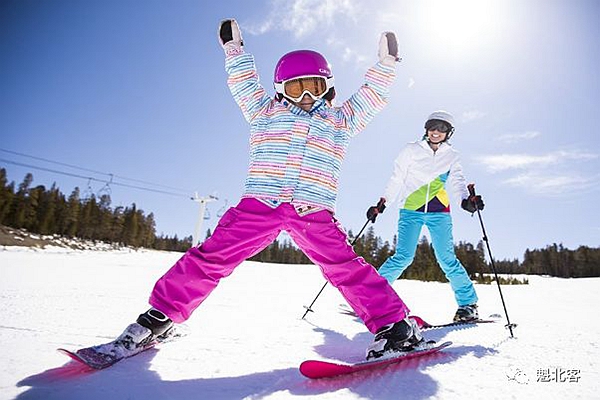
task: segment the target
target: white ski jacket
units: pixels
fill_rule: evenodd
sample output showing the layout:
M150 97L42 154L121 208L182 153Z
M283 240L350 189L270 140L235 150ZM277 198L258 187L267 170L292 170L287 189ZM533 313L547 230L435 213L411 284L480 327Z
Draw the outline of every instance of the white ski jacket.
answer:
M425 139L407 144L394 162L394 171L387 185L384 195L386 202L390 204L398 200L400 208L416 211L427 212L450 212L450 202L446 188L446 183L449 183L455 199L459 205L461 201L469 196L467 185L459 158L459 153L446 142L441 143L437 151L433 151Z

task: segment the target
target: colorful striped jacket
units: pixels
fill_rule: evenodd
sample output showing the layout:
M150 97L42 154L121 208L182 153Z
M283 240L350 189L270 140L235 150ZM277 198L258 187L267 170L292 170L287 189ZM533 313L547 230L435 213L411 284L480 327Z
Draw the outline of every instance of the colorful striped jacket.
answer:
M468 196L468 190L459 157L459 153L446 142L442 143L435 153L425 139L409 143L400 153L394 163L394 171L388 183L383 197L390 204L399 199L400 208L414 211L431 212L450 212L450 202L446 187L447 182L449 182L458 203Z
M334 213L341 167L350 138L359 133L386 104L390 86L395 78L395 68L378 63L367 71L364 85L339 107L332 107L323 100L318 100L309 113L283 99L280 101L269 96L259 82L253 56L247 53L226 56L225 68L228 75L228 85L235 100L240 107L245 118L251 124L249 168L243 197L251 197L273 202L290 202L294 204L325 208Z

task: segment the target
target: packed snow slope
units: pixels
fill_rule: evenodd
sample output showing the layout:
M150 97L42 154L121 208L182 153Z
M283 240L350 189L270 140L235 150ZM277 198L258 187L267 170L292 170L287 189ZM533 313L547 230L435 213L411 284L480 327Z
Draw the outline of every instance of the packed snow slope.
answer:
M304 321L300 317L325 280L315 265L282 265L245 262L219 286L186 324L191 334L175 342L168 343L101 371L90 371L55 351L59 346L72 349L108 341L117 335L147 307L147 299L154 282L182 255L177 253L140 250L74 250L59 248L0 247L0 298L3 310L0 326L0 399L116 400L121 399L280 399L299 398L322 399L599 399L600 322L595 309L600 299L600 279L564 279L530 276L530 285L502 286L511 321L519 324L512 340L503 322L468 327L427 330L427 338L455 343L439 354L380 369L333 379L308 380L298 372L298 365L305 359L360 361L372 337L359 320L347 314L344 299L329 285ZM432 323L449 322L456 308L449 284L401 280L393 285L415 314ZM480 314L504 314L496 285L475 285L480 297Z

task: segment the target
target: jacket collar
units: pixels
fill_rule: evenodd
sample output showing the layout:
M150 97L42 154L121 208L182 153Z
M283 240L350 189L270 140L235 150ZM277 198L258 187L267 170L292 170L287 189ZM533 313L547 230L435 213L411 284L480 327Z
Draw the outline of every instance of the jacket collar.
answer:
M312 107L308 112L297 106L288 100L284 96L281 100L281 103L290 110L293 114L301 116L312 115L318 111L325 107L326 103L324 99L320 99L316 100Z
M436 152L443 152L448 150L452 146L446 141L445 141L441 143ZM433 150L429 145L428 141L425 139L423 139L419 141L419 145L426 150L433 152Z

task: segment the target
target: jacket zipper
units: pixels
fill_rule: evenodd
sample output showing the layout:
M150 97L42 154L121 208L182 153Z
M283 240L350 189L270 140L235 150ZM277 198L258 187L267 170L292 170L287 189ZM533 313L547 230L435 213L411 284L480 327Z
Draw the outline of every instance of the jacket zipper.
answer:
M428 202L430 187L430 183L427 184L427 189L425 201L425 205L424 212L427 213L428 211Z
M428 182L427 184L427 188L425 201L425 205L424 212L427 213L428 211L428 207L430 190L430 186L431 182ZM434 150L432 158L434 167L435 167L436 153Z

